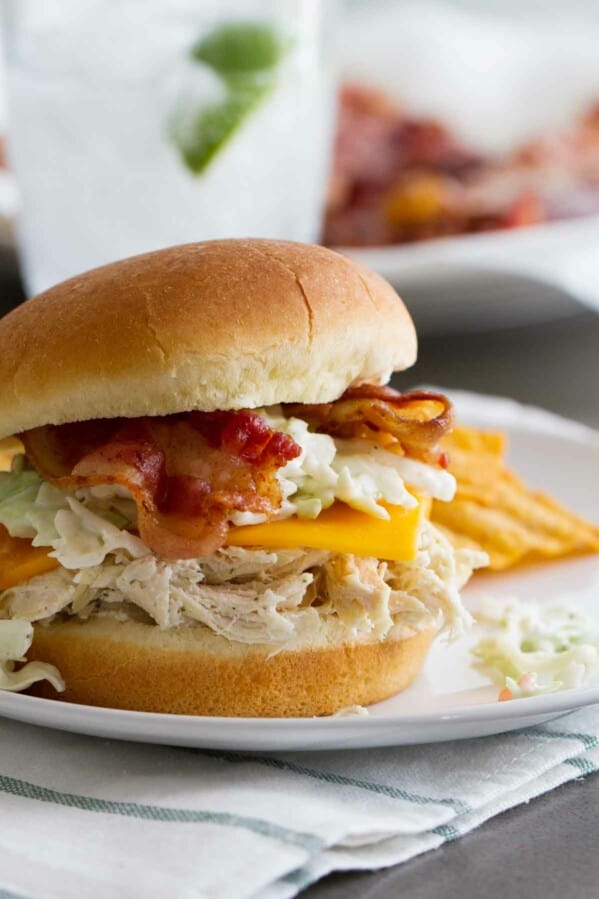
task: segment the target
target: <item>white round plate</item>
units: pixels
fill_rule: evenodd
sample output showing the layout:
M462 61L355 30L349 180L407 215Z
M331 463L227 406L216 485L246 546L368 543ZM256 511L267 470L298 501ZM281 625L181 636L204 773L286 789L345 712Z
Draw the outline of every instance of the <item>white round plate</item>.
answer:
M469 650L477 635L472 634L450 646L437 641L430 654L423 673L413 686L397 696L371 707L367 716L302 719L255 719L209 718L129 712L75 705L10 693L0 693L0 714L19 721L103 737L184 746L253 751L268 751L358 748L442 741L491 735L537 724L559 716L575 708L599 702L599 686L501 703L496 702L497 690L471 667ZM596 519L599 506L599 435L583 426L507 400L456 392L452 394L461 421L501 429L510 433L510 462L531 485L547 491L590 520ZM465 590L465 602L473 609L483 595L517 595L522 599L536 599L549 603L557 598L572 597L590 615L598 618L599 556L587 556L529 567L502 575L479 575Z

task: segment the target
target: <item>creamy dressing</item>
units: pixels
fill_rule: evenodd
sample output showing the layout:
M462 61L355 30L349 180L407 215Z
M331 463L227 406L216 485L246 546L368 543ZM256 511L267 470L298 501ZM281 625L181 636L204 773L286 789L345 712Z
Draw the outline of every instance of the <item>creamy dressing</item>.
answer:
M447 471L388 451L376 444L362 439L340 439L310 431L307 422L301 419L284 417L279 407L257 410L272 429L288 434L300 446L301 454L276 472L283 498L282 506L275 518L280 519L296 516L314 519L337 499L355 509L377 518L388 520L390 515L381 503L411 508L418 504L408 487L424 493L433 498L448 501L454 497L456 486L455 478ZM267 520L266 516L244 513L234 513L232 520L235 525L256 524Z

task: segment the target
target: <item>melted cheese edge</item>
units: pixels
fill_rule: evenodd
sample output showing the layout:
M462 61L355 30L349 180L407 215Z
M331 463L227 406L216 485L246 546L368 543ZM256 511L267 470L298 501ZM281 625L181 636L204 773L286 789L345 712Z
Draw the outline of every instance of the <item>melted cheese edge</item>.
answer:
M313 520L296 517L262 524L230 528L226 544L241 547L261 546L276 549L304 547L397 561L411 561L416 557L418 534L422 518L426 515L430 505L427 501L420 501L417 507L407 510L402 507L386 505L390 520L375 518L351 508L344 503L338 501ZM50 549L43 547L34 548L29 540L10 537L4 528L0 528L0 591L59 567L58 561L48 555Z

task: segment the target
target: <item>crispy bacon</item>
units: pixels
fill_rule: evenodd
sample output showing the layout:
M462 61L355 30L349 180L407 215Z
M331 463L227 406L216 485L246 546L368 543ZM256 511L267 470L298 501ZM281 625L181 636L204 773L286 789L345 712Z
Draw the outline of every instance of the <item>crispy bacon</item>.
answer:
M448 458L439 449L440 439L452 429L453 411L450 401L444 395L426 391L413 391L403 394L388 386L365 384L350 388L337 400L331 403L316 405L289 405L285 407L288 414L300 416L322 431L338 437L389 435L396 440L407 455L428 463L446 467Z
M45 479L66 490L109 484L124 486L135 500L138 513L137 528L142 539L159 557L183 559L211 554L225 544L231 516L235 511L274 515L282 502L276 471L302 451L290 436L272 430L261 416L250 411L205 413L197 412L161 417L103 420L37 428L21 435L29 459ZM318 405L287 405L286 412L308 420L315 428L335 436L390 440L395 450L436 465L446 465L446 459L437 446L452 425L452 408L446 396L422 390L401 394L389 387L364 385L348 389L336 402Z
M28 457L43 477L63 489L70 490L102 484L118 484L128 489L137 505L139 535L155 553L164 558L189 558L210 554L225 543L229 520L233 511L248 511L272 515L280 505L281 497L275 471L300 453L299 447L289 436L272 431L257 413L243 412L193 413L164 417L106 421L102 420L34 429L22 435Z
M211 413L190 413L190 423L200 431L212 446L218 446L246 460L259 464L270 462L279 467L298 455L299 449L291 437L281 432L274 432L259 414L245 411L239 412L218 412Z

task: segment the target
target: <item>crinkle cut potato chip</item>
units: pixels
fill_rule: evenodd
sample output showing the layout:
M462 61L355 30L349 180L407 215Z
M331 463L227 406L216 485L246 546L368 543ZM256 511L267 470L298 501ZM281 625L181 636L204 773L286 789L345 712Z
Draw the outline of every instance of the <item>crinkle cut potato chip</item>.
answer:
M506 436L501 433L458 427L443 442L443 447L450 456L449 469L457 479L456 498L450 503L434 502L431 518L457 546L483 549L490 555L490 570L504 570L519 563L540 561L576 554L599 551L599 527L581 519L544 493L530 490L505 464Z

